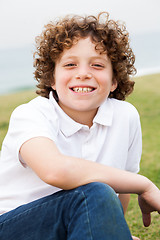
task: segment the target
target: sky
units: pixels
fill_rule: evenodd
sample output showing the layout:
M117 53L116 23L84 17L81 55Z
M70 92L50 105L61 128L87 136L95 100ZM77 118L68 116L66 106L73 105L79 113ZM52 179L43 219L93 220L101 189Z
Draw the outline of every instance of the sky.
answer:
M117 20L121 20L125 22L130 33L131 34L139 34L156 32L160 32L160 0L96 0L55 0L0 0L0 49L13 48L22 47L28 44L33 44L36 36L40 34L42 30L44 25L55 18L63 16L67 14L96 15L101 11L105 11L109 12L111 19Z

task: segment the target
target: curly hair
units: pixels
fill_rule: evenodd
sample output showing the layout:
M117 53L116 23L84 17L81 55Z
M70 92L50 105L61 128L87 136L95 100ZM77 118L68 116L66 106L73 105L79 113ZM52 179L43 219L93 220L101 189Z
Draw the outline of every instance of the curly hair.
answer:
M113 78L116 79L118 85L115 91L111 92L109 95L110 98L115 98L120 100L124 100L133 90L134 86L134 81L130 80L130 76L135 74L136 70L134 66L135 58L134 54L130 46L129 35L128 31L126 29L125 24L118 21L109 20L109 14L105 12L101 12L97 17L93 16L89 16L83 17L75 15L69 15L57 21L45 25L42 34L36 37L36 50L34 54L34 64L35 70L34 74L35 78L38 82L37 88L38 86L39 90L35 91L40 95L44 97L48 98L51 90L57 101L58 99L55 90L53 90L51 86L54 82L54 72L56 60L59 58L64 49L70 49L73 45L77 41L81 38L85 38L89 36L95 45L95 50L100 53L106 53L110 60L112 65L113 73Z

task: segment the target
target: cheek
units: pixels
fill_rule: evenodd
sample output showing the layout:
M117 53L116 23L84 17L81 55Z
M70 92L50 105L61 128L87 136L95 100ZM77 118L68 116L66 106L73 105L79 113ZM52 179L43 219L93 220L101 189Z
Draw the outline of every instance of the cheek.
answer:
M64 90L65 92L68 88L67 85L68 87L68 82L66 77L64 76L63 78L61 75L61 78L57 78L55 81L55 83L53 87L52 87L55 91L56 89L57 94L59 95L64 94Z
M106 89L110 88L112 84L112 79L111 81L110 77L102 76L100 79L99 84Z
M60 86L64 86L68 83L70 79L70 75L67 73L62 73L56 76L55 77L55 82L57 86L59 85Z

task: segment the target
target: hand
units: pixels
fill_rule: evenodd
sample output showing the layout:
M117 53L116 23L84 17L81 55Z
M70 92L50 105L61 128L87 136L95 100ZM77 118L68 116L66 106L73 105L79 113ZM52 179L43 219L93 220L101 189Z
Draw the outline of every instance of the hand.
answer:
M132 239L135 240L140 240L138 237L132 236Z
M151 212L155 211L159 211L157 212L160 213L160 191L150 180L150 183L146 191L138 196L139 205L142 212L142 217L144 226L147 227L151 224Z

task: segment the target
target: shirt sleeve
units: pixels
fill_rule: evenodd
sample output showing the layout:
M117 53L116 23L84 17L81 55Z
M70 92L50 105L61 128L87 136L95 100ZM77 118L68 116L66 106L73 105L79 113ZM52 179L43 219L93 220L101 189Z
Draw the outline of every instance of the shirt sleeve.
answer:
M56 126L54 126L54 121L50 122L49 114L47 119L47 114L40 111L30 104L23 104L15 109L12 114L10 120L8 132L6 136L3 144L7 149L8 152L14 156L15 159L20 160L19 157L19 150L23 143L32 138L36 137L40 137L40 136L48 138L54 141L55 140L56 132Z
M130 129L129 140L128 157L126 164L126 170L131 172L138 173L140 169L140 163L142 151L142 136L140 119L139 115L136 109L134 107L134 110L131 115L130 118Z

